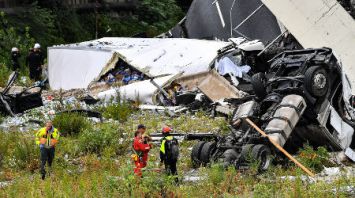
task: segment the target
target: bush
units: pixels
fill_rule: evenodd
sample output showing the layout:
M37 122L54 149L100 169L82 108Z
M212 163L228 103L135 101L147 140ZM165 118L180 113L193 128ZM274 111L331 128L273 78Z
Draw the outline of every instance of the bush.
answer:
M125 103L120 103L112 104L106 107L106 109L104 109L103 116L110 119L117 120L121 122L125 122L133 112L133 110L130 106L129 104L124 102Z
M82 115L78 113L63 113L56 116L53 121L53 125L57 128L58 128L61 134L64 135L68 135L77 134L86 129L88 129L92 127L92 126L88 119Z
M331 163L329 160L329 154L325 147L318 147L317 150L314 150L310 145L306 144L303 149L300 150L299 153L298 157L300 162L307 167L311 168L312 169L317 172L320 172L322 169L323 171L324 166L328 166L332 164Z
M81 135L79 136L79 140L80 150L84 151L86 153L93 153L100 154L106 149L104 148L109 148L114 149L115 153L118 154L123 154L125 150L126 151L130 144L129 141L123 141L119 142L120 139L124 138L123 136L123 132L119 130L114 128L112 125L108 124L104 125L100 125L102 126L93 130L88 129L83 131Z
M102 112L103 110L103 116L110 119L117 120L121 122L125 122L134 111L130 103L121 98L120 92L118 90L117 92L117 96L114 101L113 99L112 102L112 103L105 108L101 109Z

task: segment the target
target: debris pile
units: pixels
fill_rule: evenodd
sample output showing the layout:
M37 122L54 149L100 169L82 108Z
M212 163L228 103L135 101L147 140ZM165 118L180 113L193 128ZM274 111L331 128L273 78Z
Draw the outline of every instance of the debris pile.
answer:
M104 105L119 97L139 105L140 110L153 110L175 116L182 112L204 110L214 116L231 117L229 126L230 132L227 136L220 134L193 136L200 140L192 150L192 161L197 166L222 160L225 166L233 165L239 168L247 167L251 162L250 157L261 161L259 170L267 170L271 163L271 155L283 158L279 151L269 142L272 140L289 152L294 154L306 142L315 147L324 146L331 151L341 151L350 159L354 159L355 139L354 131L355 123L355 96L354 47L355 22L336 1L313 0L311 4L308 0L286 0L281 2L273 0L261 0L261 5L237 25L230 23L231 37L243 36L240 31L241 26L257 14L260 9L271 27L277 31L265 33L258 32L250 38L231 38L226 41L213 41L177 38L106 38L74 44L55 46L48 49L49 59L48 75L51 92L42 92L43 83L39 83L40 91L22 92L13 96L8 91L15 79L11 77L8 85L0 95L2 105L1 110L15 117L6 118L1 127L24 126L29 122L48 119L52 116L65 110L93 111L97 105ZM188 32L195 32L193 25L193 15L190 11L185 24ZM252 120L268 137L261 134L248 121ZM231 18L233 8L242 6L234 3L229 8ZM225 36L225 32L213 32L217 35ZM305 23L302 27L294 17ZM294 8L299 4L310 5L306 8L302 6ZM218 10L220 2L214 1L212 5L218 4ZM198 9L195 3L191 9ZM226 25L219 11L221 21ZM21 116L14 115L23 112Z

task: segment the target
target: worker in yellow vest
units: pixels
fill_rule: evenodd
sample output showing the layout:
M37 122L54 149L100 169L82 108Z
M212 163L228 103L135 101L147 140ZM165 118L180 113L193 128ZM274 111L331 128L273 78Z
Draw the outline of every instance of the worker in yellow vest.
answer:
M179 155L179 148L177 139L170 135L171 131L172 133L172 128L165 126L162 130L163 137L161 141L160 153L161 165L163 162L165 166L165 170L168 175L171 175L176 176L177 174L177 163Z
M46 127L40 129L36 134L35 141L36 139L36 144L39 145L40 149L40 160L41 158L40 171L42 180L44 180L46 175L46 173L45 166L48 161L48 165L51 169L55 153L55 146L57 145L60 135L60 134L57 129L53 127L53 125L51 121L46 122Z

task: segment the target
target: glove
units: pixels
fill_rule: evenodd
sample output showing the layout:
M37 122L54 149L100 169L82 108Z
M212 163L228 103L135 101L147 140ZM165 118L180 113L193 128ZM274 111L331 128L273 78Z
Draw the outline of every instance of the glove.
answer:
M55 146L56 145L58 141L56 139L52 139L51 142L51 146Z
M46 138L41 138L40 140L40 144L45 144L47 140Z

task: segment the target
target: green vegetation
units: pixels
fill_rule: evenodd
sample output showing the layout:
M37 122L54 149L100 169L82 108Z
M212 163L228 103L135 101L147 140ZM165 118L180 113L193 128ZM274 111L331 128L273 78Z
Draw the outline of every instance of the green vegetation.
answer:
M119 128L115 130L115 126L110 124L104 124L98 128L92 129L85 129L79 137L79 143L81 150L85 153L99 154L100 156L103 152L107 156L115 156L120 154L124 154L129 145L129 141L122 141L125 139L130 138L125 135L123 130ZM121 142L119 142L120 140L121 138Z
M133 133L138 123L145 123L149 132L159 131L163 124L171 124L176 131L183 132L194 132L218 131L221 124L226 122L222 119L213 119L202 113L198 113L194 116L185 115L175 118L141 112L133 112L125 122L118 122L93 124L89 123L89 127L80 130L80 134L62 137L57 147L53 174L44 181L41 180L38 171L38 147L34 145L34 131L24 132L0 133L1 142L0 147L0 181L13 181L11 185L0 189L0 197L123 197L204 197L208 196L213 197L341 197L348 196L342 189L347 186L355 185L355 178L340 177L332 182L319 181L312 183L301 181L303 172L291 163L287 167L273 166L267 171L258 175L253 169L243 171L232 168L225 170L218 164L212 164L210 168L200 168L198 172L204 179L198 182L182 182L179 186L175 185L172 179L154 171L145 171L143 179L136 178L133 174L133 165L130 158ZM195 143L186 141L181 144L181 157L178 166L180 177L191 169L190 152L189 148ZM154 147L150 154L148 168L152 170L159 167L159 147ZM298 156L300 160L306 155L301 153L306 153L311 156L318 155L324 160L329 158L323 155L323 147L315 151L306 145ZM320 162L316 159L317 163L312 168L317 167L325 161ZM305 161L301 161L307 166L313 166ZM293 176L293 178L282 178L282 176Z
M317 172L320 172L322 169L323 171L324 166L328 167L333 165L329 160L329 154L325 147L320 147L315 150L310 146L307 144L305 144L303 149L300 150L298 154L299 161L305 165L306 166L312 169Z
M62 135L66 135L69 134L69 135L73 134L77 134L84 130L89 129L90 131L91 125L87 118L82 115L78 113L61 113L54 118L53 123L60 131Z
M19 132L13 129L9 132L0 132L0 182L11 181L10 186L0 188L0 197L345 197L349 195L342 188L355 185L355 177L341 177L329 182L324 181L308 182L302 180L303 172L290 162L287 166L272 166L268 171L258 174L256 161L249 170L237 170L232 167L225 171L219 164L212 164L210 168L199 168L198 173L203 179L198 182L182 182L177 186L171 178L154 171L159 168L159 147L154 147L150 153L148 166L142 179L133 176L133 165L130 158L133 134L138 124L142 123L147 126L147 133L159 132L164 124L171 125L175 131L183 133L192 132L201 132L228 133L227 121L222 118L213 119L203 112L198 112L193 115L186 114L173 118L148 112L138 112L128 103L119 98L113 103L100 110L109 122L95 124L83 115L76 113L63 113L54 117L54 124L63 134L56 148L56 156L53 169L54 173L43 182L39 175L39 150L34 140L35 131ZM46 8L38 6L45 1L39 1L39 4L34 4L27 9L10 16L0 13L0 48L0 86L4 86L10 72L8 68L10 62L9 53L13 46L17 46L22 51L20 76L26 76L28 72L24 64L25 57L29 48L36 42L42 43L43 48L54 44L78 42L95 38L95 12L78 12L69 8L57 7ZM98 37L111 36L130 36L144 31L149 36L155 36L171 28L183 17L183 13L174 0L140 0L139 8L130 15L121 16L101 10L98 15ZM323 148L314 149L306 144L297 157L302 163L316 172L322 171L323 167L331 165L327 151ZM183 141L180 145L180 158L178 169L180 178L191 169L190 152L194 142ZM41 112L36 112L38 118L44 118Z
M110 119L117 120L121 122L125 122L134 111L134 110L130 102L127 101L122 99L120 94L118 90L117 93L117 97L109 103L109 105L103 108L98 109L102 112L103 112L103 116L108 119Z

